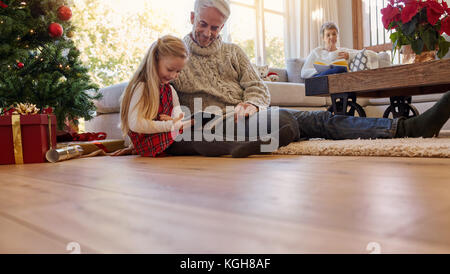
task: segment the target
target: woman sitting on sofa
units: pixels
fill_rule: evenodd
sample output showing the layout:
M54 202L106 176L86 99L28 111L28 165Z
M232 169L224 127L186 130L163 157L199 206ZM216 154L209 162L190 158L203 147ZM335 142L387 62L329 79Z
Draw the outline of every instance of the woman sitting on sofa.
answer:
M314 63L319 61L323 63L330 64L336 61L342 59L346 59L347 63L356 56L357 52L356 50L344 48L338 48L337 46L339 34L339 30L336 24L332 22L327 22L322 25L320 32L322 38L324 42L324 46L316 48L309 54L303 67L301 73L301 77L305 79L308 78L333 74L347 72L347 68L340 66L336 66L329 69L320 73L314 68Z

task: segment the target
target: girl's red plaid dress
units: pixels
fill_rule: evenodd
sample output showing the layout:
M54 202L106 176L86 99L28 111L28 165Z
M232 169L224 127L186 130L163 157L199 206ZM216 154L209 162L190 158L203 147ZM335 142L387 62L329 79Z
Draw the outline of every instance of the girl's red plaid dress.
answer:
M130 130L128 134L132 142L137 153L145 157L151 157L164 156L164 152L174 141L171 132L165 132L153 134L142 134L134 132ZM173 108L173 101L172 92L170 84L166 84L161 86L160 93L160 104L158 112L158 117L162 114L166 115L171 116Z

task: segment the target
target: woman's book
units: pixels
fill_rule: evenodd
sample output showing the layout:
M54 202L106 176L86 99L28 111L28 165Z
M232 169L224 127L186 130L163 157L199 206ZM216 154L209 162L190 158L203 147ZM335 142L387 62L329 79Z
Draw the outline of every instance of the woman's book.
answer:
M320 73L328 70L334 67L341 66L347 68L347 71L349 71L348 62L344 59L340 59L335 61L330 64L324 63L326 62L318 61L314 62L314 64L313 64L317 72Z

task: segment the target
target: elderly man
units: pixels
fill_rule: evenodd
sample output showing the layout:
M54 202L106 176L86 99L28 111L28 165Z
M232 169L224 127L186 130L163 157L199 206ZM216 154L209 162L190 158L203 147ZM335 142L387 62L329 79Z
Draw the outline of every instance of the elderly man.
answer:
M299 139L299 132L298 125L288 111L269 108L270 100L270 94L267 87L253 68L249 59L242 49L238 45L223 42L220 33L230 14L230 8L227 2L223 0L195 0L194 12L191 12L190 19L193 26L192 32L183 38L190 51L190 56L187 64L173 84L178 93L181 105L187 107L191 113L207 108L215 107L224 110L232 106L235 122L244 121L246 131L238 132L239 125L234 126L233 132L223 132L228 136L232 135L236 136L256 137L250 132L252 128L256 130L256 136L266 133L277 139L277 143L272 150ZM262 127L268 132L261 131L261 123L266 124ZM200 103L203 109L197 109ZM244 120L245 116L250 118Z
M248 135L251 125L261 126L259 118L269 116L277 118L279 127L274 129L270 122L274 119L263 119L271 129L270 136L277 138L280 146L286 145L293 141L312 138L322 138L338 140L345 139L356 139L416 137L432 137L437 135L450 116L450 92L446 93L435 105L422 115L408 119L365 118L348 116L334 115L327 111L299 111L287 109L282 109L275 111L268 107L270 103L270 95L267 88L253 69L248 58L239 46L223 42L219 34L230 14L229 4L223 0L195 0L195 10L191 14L192 32L183 38L190 51L190 58L187 64L180 74L174 85L179 94L180 104L188 107L192 113L195 109L195 101L201 99L203 107L217 106L222 109L229 105L233 106L236 120L248 117L245 121L245 135ZM185 146L179 145L174 154L185 155L190 153L191 146L189 142L185 142Z

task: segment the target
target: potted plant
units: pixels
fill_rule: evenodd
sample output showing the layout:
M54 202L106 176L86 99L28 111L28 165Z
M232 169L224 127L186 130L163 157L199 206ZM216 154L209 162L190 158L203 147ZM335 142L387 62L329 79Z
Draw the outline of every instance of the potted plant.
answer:
M428 61L423 59L424 54L429 57L425 59L434 59L437 50L437 57L442 58L449 51L450 43L442 36L444 32L450 36L450 9L445 1L441 3L436 0L390 0L387 6L381 10L384 27L393 32L390 36L393 46L394 53L403 46L410 46L412 52L416 54L415 61Z

